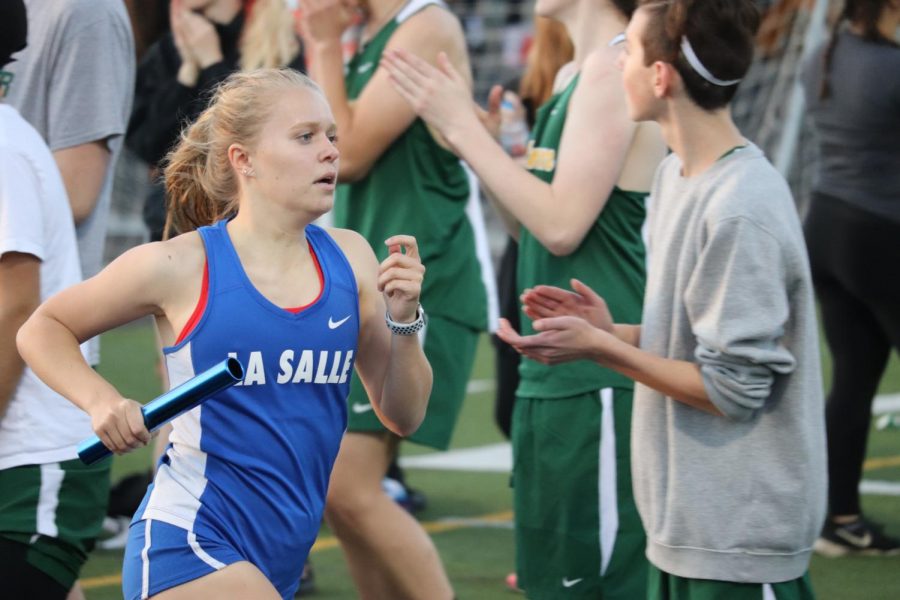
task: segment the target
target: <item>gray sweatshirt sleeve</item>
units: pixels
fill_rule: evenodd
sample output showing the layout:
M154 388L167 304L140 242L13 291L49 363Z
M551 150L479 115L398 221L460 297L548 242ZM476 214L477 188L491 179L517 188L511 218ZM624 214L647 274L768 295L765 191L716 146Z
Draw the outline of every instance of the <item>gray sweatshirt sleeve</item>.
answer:
M700 366L705 388L712 403L727 417L736 421L751 420L769 397L775 374L785 374L795 370L796 360L782 342L784 327L789 315L788 292L785 281L785 256L777 239L762 227L746 217L733 217L713 224L685 291L683 298L697 343L695 357Z

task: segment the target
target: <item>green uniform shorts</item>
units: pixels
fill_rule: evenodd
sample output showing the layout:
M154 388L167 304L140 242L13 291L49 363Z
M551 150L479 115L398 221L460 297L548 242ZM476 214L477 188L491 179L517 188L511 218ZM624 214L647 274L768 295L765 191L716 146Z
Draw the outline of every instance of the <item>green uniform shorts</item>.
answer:
M518 586L524 589L529 599L578 599L631 600L644 598L647 580L644 533L633 499L630 469L630 426L633 394L631 390L608 388L567 398L542 399L516 398L512 424L514 505Z
M0 535L8 541L27 546L26 561L68 589L74 584L101 528L106 511L109 493L111 460L105 460L93 466L87 466L77 459L69 461L39 465L27 465L0 470Z
M711 580L683 578L664 572L651 564L649 568L648 591L647 600L814 600L815 597L809 580L808 573L797 579L785 582L769 584L753 583L739 583Z
M468 382L474 362L479 336L478 331L438 316L429 316L428 324L424 330L424 352L433 370L433 386L424 422L414 434L404 439L441 450L447 449L465 396ZM365 390L356 372L354 370L348 402L348 432L382 432L386 430L374 413Z

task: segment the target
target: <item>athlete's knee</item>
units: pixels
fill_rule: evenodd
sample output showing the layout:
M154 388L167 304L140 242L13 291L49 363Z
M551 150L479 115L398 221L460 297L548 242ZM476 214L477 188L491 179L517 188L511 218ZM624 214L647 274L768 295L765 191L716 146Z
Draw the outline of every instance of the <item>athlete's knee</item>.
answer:
M383 494L380 488L370 489L371 486L348 482L336 485L333 481L326 498L325 517L331 527L337 530L348 528L354 528L365 518L369 515L379 499L378 494Z

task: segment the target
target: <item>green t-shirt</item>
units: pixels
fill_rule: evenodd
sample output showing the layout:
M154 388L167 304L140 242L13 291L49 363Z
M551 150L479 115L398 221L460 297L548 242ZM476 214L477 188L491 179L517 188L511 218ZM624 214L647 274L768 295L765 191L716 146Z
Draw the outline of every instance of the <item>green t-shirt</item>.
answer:
M471 185L467 172L458 158L435 141L423 121L417 119L377 160L365 178L359 181L338 186L334 212L334 225L358 231L369 241L381 261L388 253L383 241L396 233L416 236L426 270L422 294L422 303L426 311L480 330L487 328L487 297L480 264L477 257L473 227L467 214L467 203L479 201L477 186ZM405 19L431 4L440 4L430 0L413 0L391 21L382 28L347 64L345 79L348 96L352 101L359 96L377 69L382 52L395 30Z
M517 276L519 291L542 284L570 289L570 278L579 278L606 300L615 322L640 324L645 282L645 249L641 232L646 216L645 198L648 194L621 190L615 187L604 208L580 245L572 254L564 257L553 256L526 228L521 228ZM521 380L517 392L519 397L540 398L566 397L606 387L633 388L633 382L627 377L589 361L578 361L550 367L523 357L520 367ZM579 81L577 75L568 86L545 103L539 110L528 148L527 165L530 172L546 182L552 182L569 102ZM522 334L534 334L530 317L522 315Z

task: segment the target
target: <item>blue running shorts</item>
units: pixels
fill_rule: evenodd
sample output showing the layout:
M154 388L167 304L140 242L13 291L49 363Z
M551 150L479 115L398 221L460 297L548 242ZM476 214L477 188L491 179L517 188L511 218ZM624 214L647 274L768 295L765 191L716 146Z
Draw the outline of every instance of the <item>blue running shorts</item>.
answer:
M131 526L125 552L123 568L123 595L126 600L144 600L165 590L202 577L236 562L245 560L236 550L224 544L198 537L192 532L163 522L148 519L135 522Z

